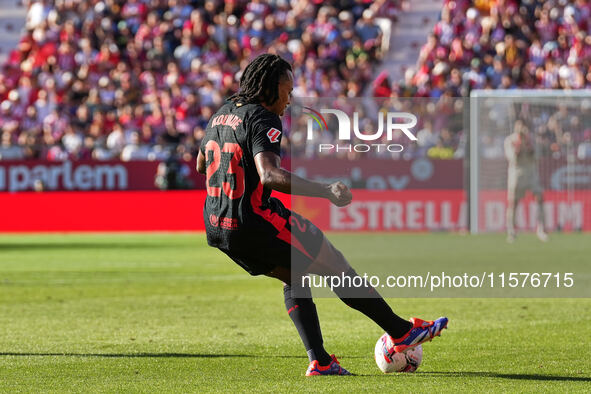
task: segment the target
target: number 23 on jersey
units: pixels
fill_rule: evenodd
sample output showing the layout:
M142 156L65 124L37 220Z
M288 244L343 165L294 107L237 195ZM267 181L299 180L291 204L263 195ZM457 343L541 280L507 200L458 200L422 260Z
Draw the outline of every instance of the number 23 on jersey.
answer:
M244 193L244 169L240 166L240 162L243 155L242 149L238 143L225 142L221 150L218 143L213 140L209 140L205 146L206 156L206 160L209 164L206 169L206 175L207 179L206 184L207 194L212 197L220 197L222 190L229 199L236 199L241 197ZM232 155L227 168L220 168L222 162L221 158L223 153ZM230 181L233 175L235 187L233 189Z

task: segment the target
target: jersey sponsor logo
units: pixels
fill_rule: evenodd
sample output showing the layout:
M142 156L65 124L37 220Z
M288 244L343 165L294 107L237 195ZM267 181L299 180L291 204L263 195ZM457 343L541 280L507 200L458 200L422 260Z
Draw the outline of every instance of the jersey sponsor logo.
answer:
M281 134L281 131L275 128L271 128L267 133L267 137L268 137L271 143L275 143L279 141L279 138Z
M236 128L241 122L242 124L242 119L235 115L231 114L227 114L225 115L220 115L216 117L212 120L212 127L219 126L219 125L231 127L234 131Z

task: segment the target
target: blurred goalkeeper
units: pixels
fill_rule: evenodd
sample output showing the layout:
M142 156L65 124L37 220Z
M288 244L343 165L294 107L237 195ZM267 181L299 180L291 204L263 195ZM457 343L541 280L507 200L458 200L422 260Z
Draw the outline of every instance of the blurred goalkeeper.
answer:
M305 346L310 362L305 375L350 375L335 358L325 350L317 312L309 287L302 286L301 276L308 273L347 277L354 283L363 282L344 257L312 222L286 208L278 199L270 197L272 190L328 199L337 206L347 206L352 200L350 189L340 181L330 184L309 181L281 168L280 145L283 132L280 118L288 105L293 87L293 77L291 65L277 55L263 54L254 59L245 69L240 79L240 90L211 117L198 154L197 171L206 175L207 196L204 208L204 217L208 244L219 249L251 275L264 275L284 281L283 292L286 310L294 323ZM334 287L333 291L349 306L363 313L386 331L392 338L392 345L388 352L401 352L438 336L447 324L447 317L428 322L414 317L408 321L396 315L375 289L367 284L358 287Z
M508 162L508 182L506 222L507 224L507 241L511 243L514 242L516 236L515 225L515 213L518 203L529 189L534 195L537 203L537 222L536 235L543 242L548 241L548 237L545 231L545 218L543 204L543 189L540 182L534 143L532 134L526 124L521 119L515 122L513 133L506 137L504 144L505 155Z

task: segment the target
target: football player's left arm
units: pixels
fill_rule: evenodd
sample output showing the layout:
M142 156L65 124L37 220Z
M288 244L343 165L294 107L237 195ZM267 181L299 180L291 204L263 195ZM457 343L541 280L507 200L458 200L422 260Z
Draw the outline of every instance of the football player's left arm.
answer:
M206 172L206 162L205 157L201 150L199 150L197 160L196 168L197 172L201 174L205 174Z

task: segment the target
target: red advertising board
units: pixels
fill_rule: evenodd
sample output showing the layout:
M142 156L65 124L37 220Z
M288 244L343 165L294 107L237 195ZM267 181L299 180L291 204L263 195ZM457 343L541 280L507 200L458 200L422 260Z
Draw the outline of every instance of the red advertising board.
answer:
M159 162L155 161L66 161L62 162L42 161L0 161L0 192L5 191L13 192L34 190L36 185L40 183L45 191L102 191L125 190L157 190L155 179ZM301 175L318 180L338 179L351 182L353 187L380 190L429 189L461 189L463 185L463 160L435 160L419 159L411 161L401 160L370 160L346 161L334 159L314 159L312 160L284 160L282 165ZM195 161L181 163L183 174L195 189L204 189L204 177L195 172Z
M326 200L308 198L296 196L292 196L292 208L315 223L320 229L335 231L455 231L465 229L467 221L467 209L465 194L462 190L425 190L383 191L353 190L353 203L341 209L333 205Z
M0 224L0 232L96 231L204 231L202 212L206 191L193 191L122 191L108 192L0 193L0 206L4 207ZM437 190L379 191L353 190L354 200L348 207L336 208L326 200L276 194L288 207L308 218L325 231L459 231L467 228L467 206L464 192L460 190ZM556 192L545 192L545 204L547 229L553 231L558 229L591 231L591 191L577 191L571 196ZM482 193L483 200L481 207L481 230L486 231L505 231L505 220L506 194L502 191L491 191ZM516 218L518 229L535 229L535 202L528 196L518 207Z
M578 190L574 191L544 191L544 201L543 205L545 221L545 226L548 231L564 230L573 231L591 231L591 190ZM504 231L506 227L506 191L500 190L480 191L479 219L480 231L489 232ZM530 193L519 204L515 213L516 226L518 230L534 230L537 225L537 216L538 205Z
M44 191L101 191L124 190L157 190L155 182L159 161L86 161L82 161L65 161L61 162L47 161L0 161L0 192L4 191L13 192L34 190L36 183L41 183ZM195 162L183 162L183 170L192 181L194 188L204 189L204 178L195 172Z
M338 208L324 200L292 196L292 208L316 223L322 230L343 231L461 231L467 229L468 215L465 193L460 190L427 190L379 191L353 190L353 203L343 208ZM545 191L544 196L544 210L547 230L576 230L591 231L591 190L569 192ZM494 231L506 231L506 191L481 191L480 216L480 230L485 232ZM537 204L530 195L522 200L515 211L517 230L532 230L536 228Z
M43 193L26 192L18 193L0 193L0 206L7 207L3 212L0 228L0 232L105 231L192 231L204 229L202 210L205 199L205 191L123 191L125 192L65 192Z
M354 188L377 190L412 190L433 189L463 189L463 170L464 160L460 159L444 160L432 160L423 158L412 160L363 159L352 161L347 161L340 159L315 159L311 160L297 159L291 159L291 169L299 175L316 180L338 180L349 179Z
M591 190L591 160L582 160L574 158L569 162L566 157L555 158L543 157L538 162L538 171L541 184L544 189L551 190L577 189L582 190ZM484 190L505 189L507 186L507 169L508 165L506 159L482 159L480 162L480 187Z
M301 159L283 160L282 165L300 175L311 179L325 181L340 180L345 181L357 189L380 190L462 190L464 186L464 163L463 159L441 160L432 160L420 158L413 160L364 159L352 161L346 161L339 159ZM130 190L157 190L155 179L159 162L155 161L77 161L73 162L29 161L0 161L0 192L5 191L13 192L34 190L37 183L42 183L45 191L97 191ZM544 188L550 190L557 190L569 187L580 190L591 190L591 161L578 161L570 165L563 159L540 159L540 179ZM507 161L500 159L482 160L481 189L501 189L506 187ZM181 172L194 189L205 189L204 178L195 171L195 161L181 163Z

